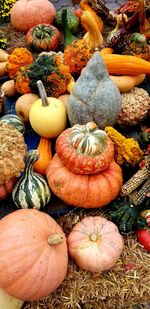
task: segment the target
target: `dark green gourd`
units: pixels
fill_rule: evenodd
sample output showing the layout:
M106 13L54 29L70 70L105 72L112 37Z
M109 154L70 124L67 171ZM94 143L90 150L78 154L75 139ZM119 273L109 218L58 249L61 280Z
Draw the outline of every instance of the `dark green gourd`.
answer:
M103 60L99 53L100 52L95 52L91 59L89 61L86 66L82 71L80 76L73 87L67 106L67 111L70 123L72 126L76 124L85 124L92 121L95 122L100 129L103 129L107 126L113 126L117 119L121 109L121 96L119 91L115 84L111 80Z
M43 207L49 202L51 195L50 189L45 178L39 174L35 173L33 169L33 164L37 161L39 157L38 152L37 150L29 150L27 156L25 170L24 174L16 184L12 193L12 197L14 202L18 208L30 208L39 209Z

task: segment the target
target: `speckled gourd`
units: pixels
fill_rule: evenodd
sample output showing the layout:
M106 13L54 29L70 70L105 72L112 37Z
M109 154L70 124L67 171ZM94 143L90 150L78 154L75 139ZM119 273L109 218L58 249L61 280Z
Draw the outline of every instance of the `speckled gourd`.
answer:
M67 106L68 117L71 125L80 124L85 124L88 122L93 121L97 124L100 129L104 129L105 127L109 125L113 126L115 124L119 114L121 110L121 96L119 91L115 84L111 80L103 60L98 51L96 51L91 58L82 72L80 76L73 87L72 92L69 98Z

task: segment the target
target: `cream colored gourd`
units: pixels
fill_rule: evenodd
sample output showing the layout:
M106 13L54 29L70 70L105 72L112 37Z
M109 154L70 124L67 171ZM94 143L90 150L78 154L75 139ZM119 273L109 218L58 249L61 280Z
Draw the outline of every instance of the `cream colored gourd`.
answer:
M0 77L1 77L7 74L7 69L6 64L7 66L7 62L1 62L0 65Z
M127 92L131 90L137 85L138 85L143 82L144 79L146 75L144 74L141 74L133 76L125 75L120 76L110 75L110 77L111 79L118 88L121 93L123 93Z
M39 98L36 94L28 93L26 94L25 94L21 96L17 99L15 107L17 115L25 122L28 122L29 120L29 112L31 107L33 103L39 99Z
M104 129L108 125L113 126L116 122L119 114L121 110L121 96L119 91L117 87L110 78L104 62L99 52L95 52L89 61L74 85L68 101L67 108L68 117L71 125L72 126L76 124L85 124L89 122L95 122L100 129Z
M16 95L17 93L16 89L14 85L14 80L9 80L5 82L4 82L1 87L1 97L6 96L7 96L11 97Z
M39 91L41 99L38 100L33 103L30 109L29 116L29 120L33 130L41 136L49 138L56 138L61 132L65 130L67 123L67 116L66 109L64 103L60 100L53 97L47 97L46 94L44 87L41 81L38 81L37 84Z
M2 49L0 49L0 62L7 62L9 54L4 50Z
M23 305L24 301L20 300L17 299L9 295L2 289L0 289L0 308L3 309L21 309Z

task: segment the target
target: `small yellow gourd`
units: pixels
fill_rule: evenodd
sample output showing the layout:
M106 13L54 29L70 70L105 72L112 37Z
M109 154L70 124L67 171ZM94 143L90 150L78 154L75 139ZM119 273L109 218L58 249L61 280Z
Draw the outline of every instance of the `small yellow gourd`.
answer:
M46 94L44 87L41 81L38 81L37 84L39 91L41 99L38 100L33 103L30 109L29 116L29 120L33 130L41 136L49 138L55 138L64 130L65 130L67 123L67 115L66 108L63 102L60 100L53 97L47 97Z

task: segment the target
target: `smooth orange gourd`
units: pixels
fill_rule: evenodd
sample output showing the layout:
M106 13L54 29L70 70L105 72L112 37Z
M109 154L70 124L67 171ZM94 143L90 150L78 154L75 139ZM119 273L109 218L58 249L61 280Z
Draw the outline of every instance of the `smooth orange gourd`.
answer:
M103 26L104 27L102 19L97 14L88 4L85 0L81 0L80 3L80 7L82 11L82 12L87 11L92 15L95 21L96 22L100 32L104 31L103 30ZM81 15L82 17L82 14Z
M100 53L103 58L107 68L109 74L116 75L133 75L146 74L150 74L150 62L135 56L126 55L112 54L104 54Z
M113 53L113 49L108 47L101 49L100 54L101 56L109 54L112 54Z
M35 162L34 166L34 170L38 173L42 175L45 175L46 171L48 165L52 159L52 153L51 144L51 140L47 138L41 136L39 144L37 150L38 148L39 154L39 159Z

